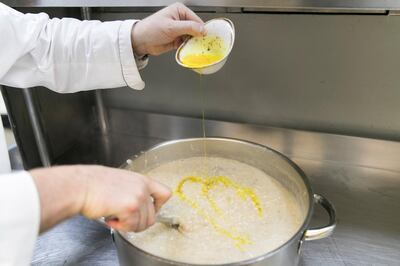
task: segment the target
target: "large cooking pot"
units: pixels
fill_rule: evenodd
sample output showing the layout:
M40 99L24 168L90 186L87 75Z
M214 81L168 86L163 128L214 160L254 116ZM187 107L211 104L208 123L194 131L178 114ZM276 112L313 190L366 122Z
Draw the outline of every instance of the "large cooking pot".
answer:
M291 192L299 203L304 217L304 221L296 233L284 244L272 251L257 257L247 260L223 265L255 265L259 266L282 265L297 265L303 241L315 240L327 237L332 233L336 225L335 210L331 203L320 195L314 194L307 178L303 171L292 161L280 153L270 148L257 144L241 140L222 138L192 138L164 142L139 155L127 160L122 167L141 172L167 162L197 156L203 156L205 146L207 151L207 155L211 157L220 157L237 160L260 169L278 181ZM125 238L123 233L112 231L112 236L116 246L120 265L144 266L197 265L178 262L165 259L151 254L133 245ZM314 204L320 204L329 214L329 222L327 226L316 228L308 228L314 208Z

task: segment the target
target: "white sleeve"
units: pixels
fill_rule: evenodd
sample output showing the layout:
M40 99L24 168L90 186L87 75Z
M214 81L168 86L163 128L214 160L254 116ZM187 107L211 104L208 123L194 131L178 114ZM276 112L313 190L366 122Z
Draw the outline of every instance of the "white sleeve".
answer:
M0 84L22 88L37 86L44 86L59 93L67 93L86 90L127 86L140 90L144 88L144 83L141 78L135 60L131 43L131 29L136 20L106 22L94 21L82 21L70 18L56 19L49 19L48 15L43 13L37 14L23 14L5 5L0 2Z
M39 232L40 220L40 202L38 193L32 177L26 172L19 172L10 174L0 175L0 265L5 266L24 266L30 264L33 251L36 239Z

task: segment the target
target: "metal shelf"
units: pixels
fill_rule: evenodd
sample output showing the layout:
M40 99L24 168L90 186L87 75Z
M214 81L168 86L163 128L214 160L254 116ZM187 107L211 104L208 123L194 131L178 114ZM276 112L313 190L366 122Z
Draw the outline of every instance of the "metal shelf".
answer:
M239 8L248 8L248 10L272 10L305 11L330 11L334 12L351 11L362 11L374 13L389 10L400 10L400 1L396 0L310 0L306 1L300 0L207 0L199 1L189 0L187 1L179 1L189 6L198 7L216 7ZM174 0L4 0L3 3L13 7L156 7L165 6L177 2Z

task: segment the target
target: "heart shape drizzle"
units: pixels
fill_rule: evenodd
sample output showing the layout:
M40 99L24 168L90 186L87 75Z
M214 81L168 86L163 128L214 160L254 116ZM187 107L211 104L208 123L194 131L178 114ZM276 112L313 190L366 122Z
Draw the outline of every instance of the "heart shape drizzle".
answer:
M219 233L233 240L236 248L243 251L243 245L251 244L251 240L248 236L239 233L234 227L230 227L227 229L222 226L211 216L195 201L189 198L183 191L184 185L187 183L196 183L201 185L201 195L204 196L214 211L221 216L223 215L222 211L217 205L214 199L208 193L219 185L221 185L227 188L235 189L237 197L243 200L250 199L260 218L263 214L263 210L258 198L252 189L247 187L243 187L224 176L217 176L204 178L193 176L189 176L183 178L178 184L174 193L180 199L185 202L191 207Z

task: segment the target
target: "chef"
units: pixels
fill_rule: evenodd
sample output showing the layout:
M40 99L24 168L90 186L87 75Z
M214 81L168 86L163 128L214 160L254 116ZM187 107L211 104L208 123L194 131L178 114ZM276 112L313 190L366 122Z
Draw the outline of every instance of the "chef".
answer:
M87 90L128 86L137 90L144 89L144 84L138 70L146 66L149 55L158 55L178 47L186 35L198 36L203 34L204 29L202 20L188 8L181 4L174 4L165 8L141 21L132 20L107 22L93 21L81 21L71 18L51 19L45 14L23 14L0 3L0 84L21 88L43 86L60 93L69 93ZM142 231L154 223L155 214L172 194L168 188L146 176L124 170L98 166L74 165L45 168L0 175L0 265L29 265L37 235L69 217L80 214L90 219L111 216L115 218L108 221L109 226L121 231Z

